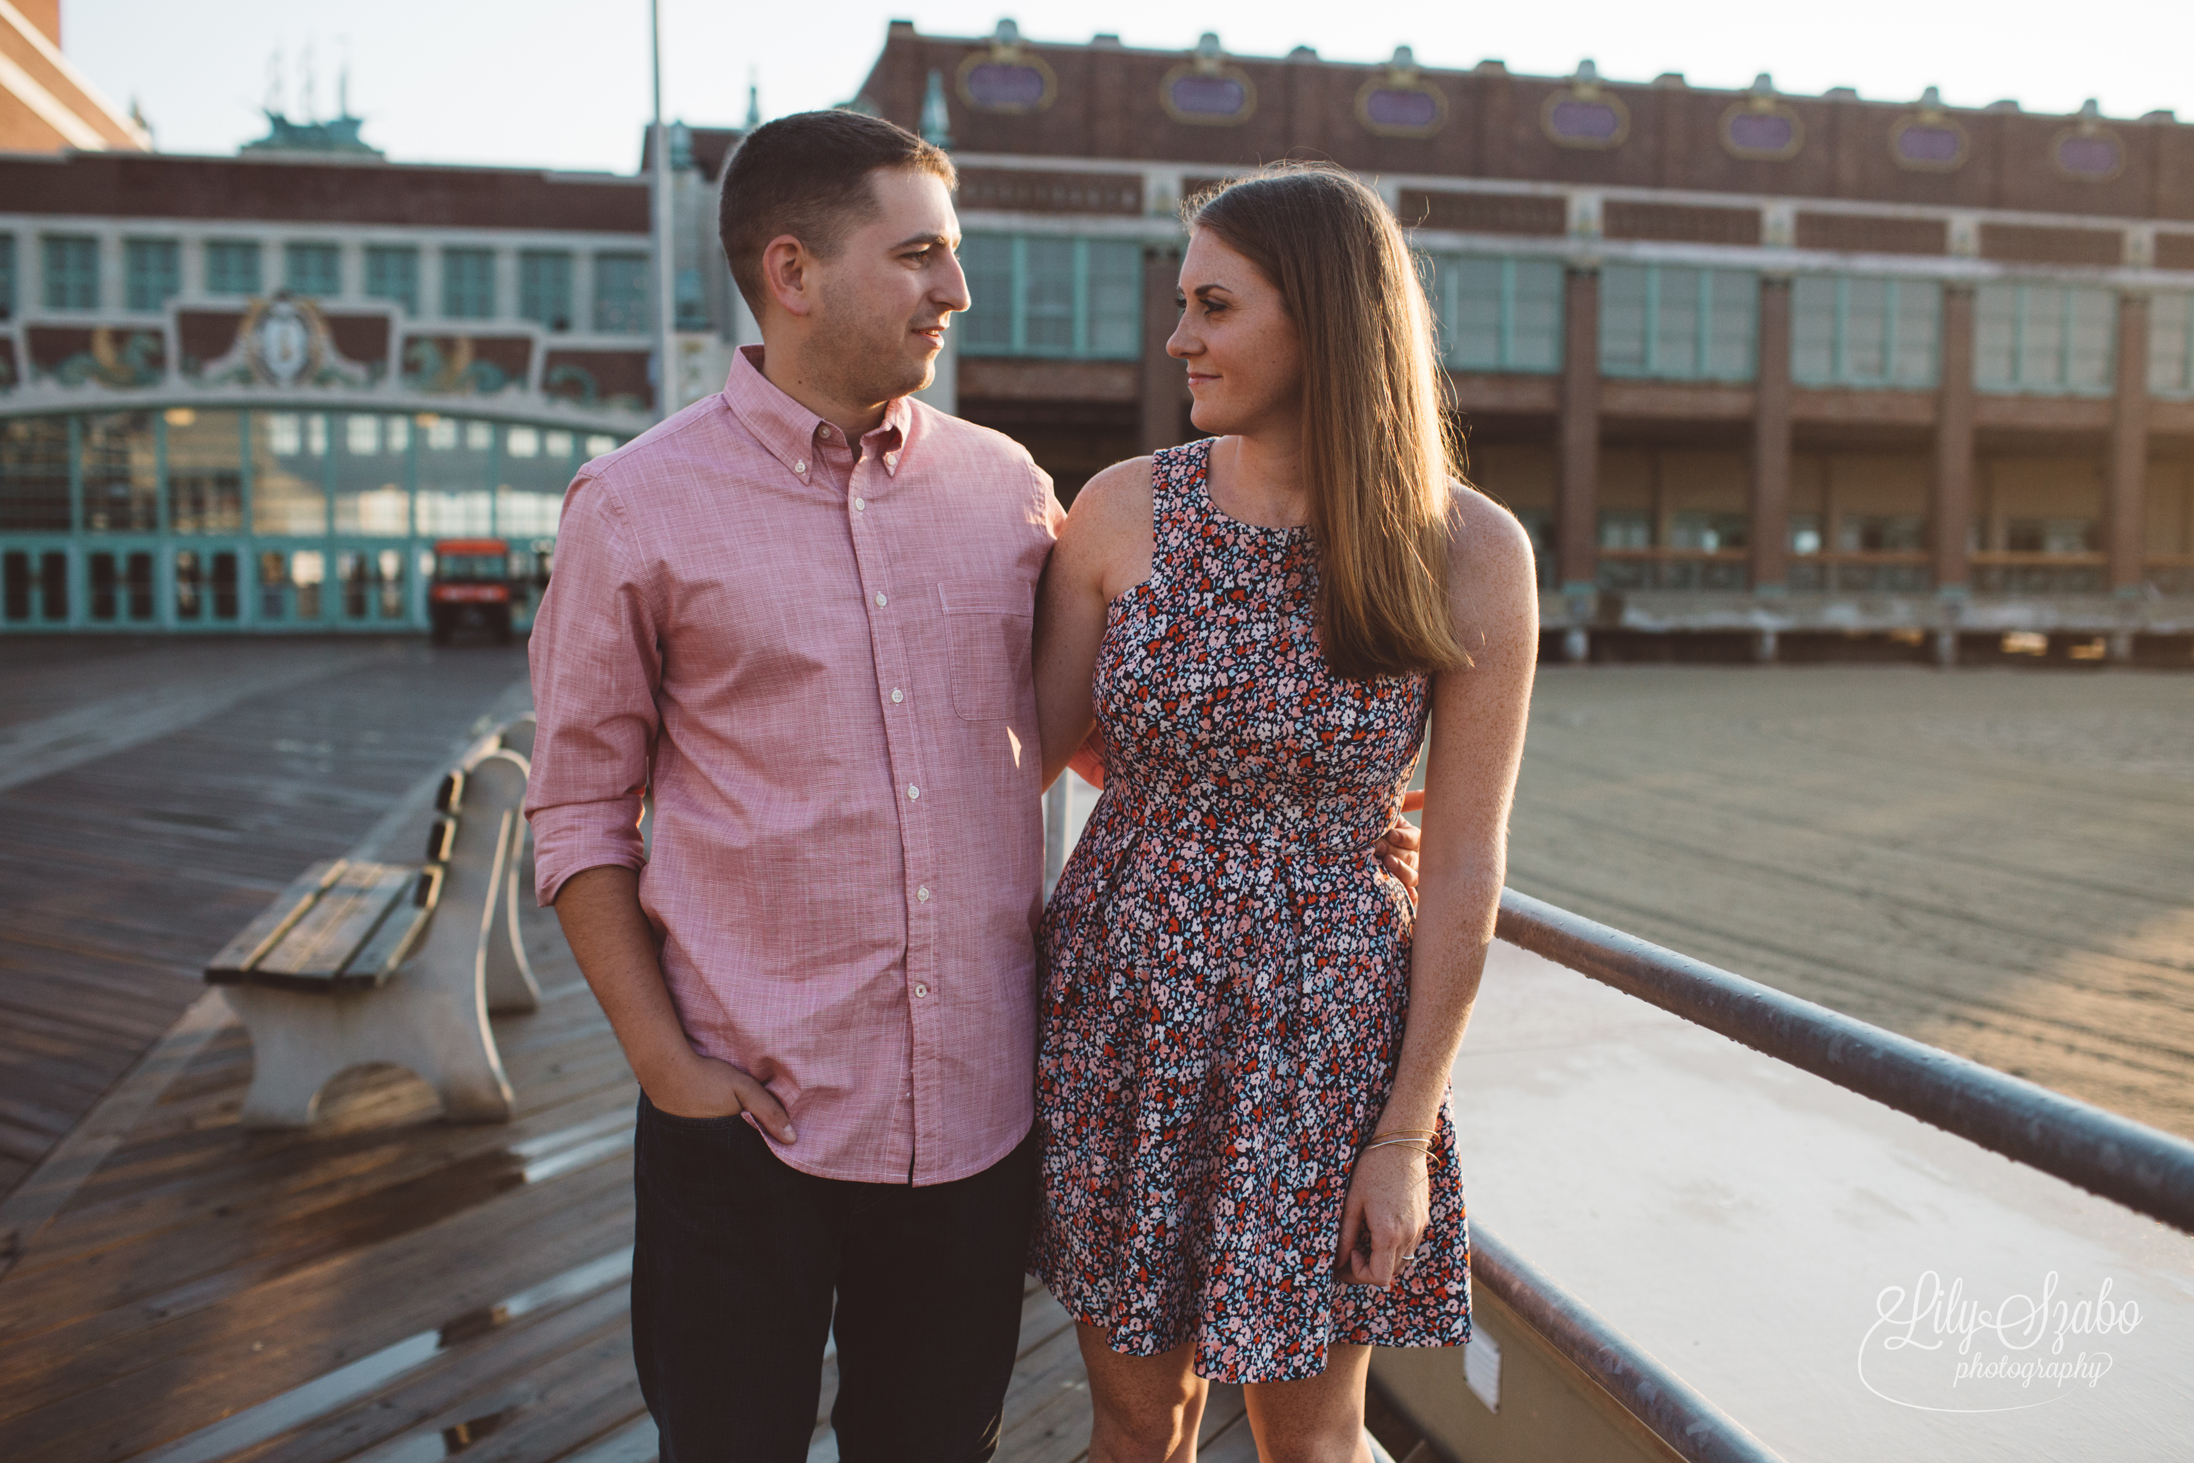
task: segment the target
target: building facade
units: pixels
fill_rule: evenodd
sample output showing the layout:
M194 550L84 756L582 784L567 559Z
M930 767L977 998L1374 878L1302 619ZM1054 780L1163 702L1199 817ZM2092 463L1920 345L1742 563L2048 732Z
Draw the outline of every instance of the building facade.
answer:
M1577 655L1599 634L1740 631L1769 653L1785 633L1894 635L1948 654L1999 644L2081 655L2185 655L2194 624L2194 129L2161 112L2134 121L1909 102L1779 95L1765 77L1742 94L1693 88L1673 74L1647 84L1513 75L1494 60L1465 71L1420 66L1405 48L1383 66L1229 56L1211 36L1192 52L1028 43L1007 22L989 39L932 38L896 22L856 104L951 144L961 169L960 207L974 307L958 330L957 410L1024 439L1068 491L1105 463L1190 436L1181 368L1165 356L1182 235L1175 209L1196 188L1282 157L1330 159L1370 179L1413 230L1467 438L1471 478L1529 524L1540 548L1546 624Z
M648 186L642 178L388 164L357 142L356 118L298 125L274 117L269 140L231 159L111 152L0 155L0 631L425 629L425 583L436 538L504 537L535 585L544 580L562 493L578 464L621 443L656 419ZM690 246L680 256L695 283L680 296L678 402L721 385L724 339L704 305L700 254ZM680 138L674 185L692 221L706 211L707 184Z
M65 56L61 47L61 0L0 0L0 152L44 152L70 148L87 151L143 151L152 145L148 131L138 118L119 112Z

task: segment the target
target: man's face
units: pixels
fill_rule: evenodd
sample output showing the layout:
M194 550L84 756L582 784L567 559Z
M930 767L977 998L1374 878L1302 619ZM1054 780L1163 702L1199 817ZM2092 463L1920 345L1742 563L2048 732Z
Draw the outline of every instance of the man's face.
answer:
M849 232L832 258L820 262L812 362L830 378L823 384L842 401L864 404L882 402L923 389L931 383L950 314L970 307L966 281L954 252L962 239L949 191L935 175L898 168L878 168L868 176L876 215Z

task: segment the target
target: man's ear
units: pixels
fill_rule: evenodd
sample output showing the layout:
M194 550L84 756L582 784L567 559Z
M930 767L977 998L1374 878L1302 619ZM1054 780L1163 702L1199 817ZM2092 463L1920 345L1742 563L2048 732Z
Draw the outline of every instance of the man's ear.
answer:
M787 234L775 237L765 245L761 257L761 273L765 290L787 314L804 318L814 310L813 290L816 284L814 258L795 236Z

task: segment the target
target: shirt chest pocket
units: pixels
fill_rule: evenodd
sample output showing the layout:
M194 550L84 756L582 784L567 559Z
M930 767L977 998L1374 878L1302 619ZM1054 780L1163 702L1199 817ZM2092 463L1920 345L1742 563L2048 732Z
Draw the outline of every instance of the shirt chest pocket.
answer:
M937 591L949 642L951 699L955 712L966 721L1010 720L1027 688L1032 687L1033 586L1018 580L951 579L938 582Z

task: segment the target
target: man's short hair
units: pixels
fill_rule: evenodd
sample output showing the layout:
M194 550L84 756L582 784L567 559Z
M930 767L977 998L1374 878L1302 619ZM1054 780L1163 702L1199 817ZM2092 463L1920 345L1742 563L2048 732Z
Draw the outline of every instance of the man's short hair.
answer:
M821 258L834 256L850 229L874 217L877 209L868 175L877 168L892 167L933 174L951 188L957 185L955 165L943 151L888 120L849 111L833 110L794 114L762 125L745 138L725 165L719 200L720 239L734 281L758 319L766 296L761 273L761 253L771 239L790 234Z

